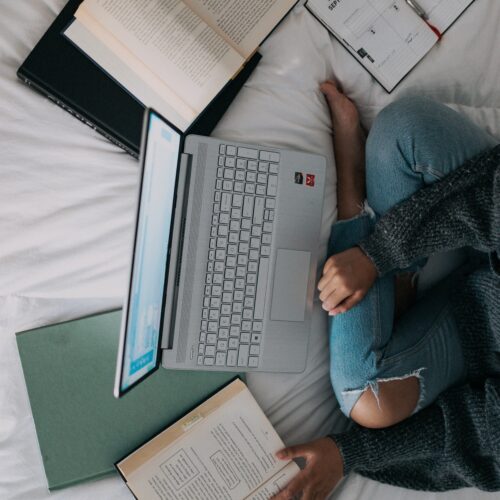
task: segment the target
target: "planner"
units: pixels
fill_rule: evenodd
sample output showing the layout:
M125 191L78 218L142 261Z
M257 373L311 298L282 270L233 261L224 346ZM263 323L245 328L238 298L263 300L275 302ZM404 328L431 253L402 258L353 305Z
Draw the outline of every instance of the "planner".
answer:
M471 4L474 0L374 0L307 0L306 7L338 40L353 56L388 92L392 91L442 38L444 34Z

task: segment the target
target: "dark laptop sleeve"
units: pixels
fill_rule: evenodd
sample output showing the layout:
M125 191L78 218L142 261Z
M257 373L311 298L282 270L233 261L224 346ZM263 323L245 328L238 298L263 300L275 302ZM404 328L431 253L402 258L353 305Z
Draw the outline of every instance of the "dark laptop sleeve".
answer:
M18 70L18 77L76 117L99 132L132 155L138 157L144 106L64 37L62 33L71 21L75 12L82 0L70 0ZM230 81L193 124L188 132L209 135L257 64L261 56L257 53L245 66L235 79Z

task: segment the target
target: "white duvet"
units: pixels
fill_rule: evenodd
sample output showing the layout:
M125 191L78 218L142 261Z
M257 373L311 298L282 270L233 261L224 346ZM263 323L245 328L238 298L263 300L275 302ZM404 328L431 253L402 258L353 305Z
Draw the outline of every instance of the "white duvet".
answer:
M83 124L19 82L14 72L66 2L62 0L0 0L0 499L127 499L132 497L118 476L48 494L46 483L13 332L120 306L125 289L137 177L137 162ZM478 0L394 93L387 95L343 48L299 4L262 47L263 60L213 134L217 137L305 150L326 155L329 165L327 193L320 247L324 256L330 227L336 216L335 175L328 108L318 90L318 83L335 75L359 106L365 126L369 126L380 108L403 94L414 93L426 94L454 107L500 138L500 1ZM315 326L310 345L308 369L301 375L249 375L249 386L285 441L290 444L313 439L345 424L332 397L328 377L326 318L316 301ZM446 500L500 498L470 489L437 495L389 487L353 475L333 495L337 499L410 500L441 498Z

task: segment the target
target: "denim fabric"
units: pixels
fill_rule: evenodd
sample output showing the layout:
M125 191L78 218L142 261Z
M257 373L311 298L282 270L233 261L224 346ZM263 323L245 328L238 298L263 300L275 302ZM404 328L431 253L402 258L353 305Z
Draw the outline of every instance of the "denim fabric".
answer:
M366 147L366 172L367 198L372 209L380 216L398 203L406 199L423 187L442 178L462 165L470 158L495 146L497 141L462 115L444 105L427 98L415 97L406 97L395 102L383 109L376 118L368 137Z
M394 325L394 277L389 275L378 279L362 301L354 309L330 319L331 381L342 411L348 416L362 393L370 387L377 396L379 381L417 376L420 383L420 396L416 411L430 404L442 391L461 380L465 375L465 367L455 319L449 302L450 290L456 278L454 273L428 292ZM495 145L495 140L465 118L449 108L428 99L417 97L408 97L391 104L378 115L369 134L366 147L367 203L376 213L364 213L354 219L338 222L333 226L330 240L329 253L334 254L354 246L371 232L377 218L421 188L444 177L475 155Z

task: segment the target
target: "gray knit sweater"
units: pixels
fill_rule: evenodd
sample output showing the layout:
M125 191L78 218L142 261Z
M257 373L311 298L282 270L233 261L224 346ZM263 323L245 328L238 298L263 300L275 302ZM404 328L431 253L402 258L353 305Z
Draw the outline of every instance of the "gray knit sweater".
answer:
M381 276L395 269L402 269L423 257L450 249L469 246L489 255L490 259L462 278L455 288L453 299L468 369L467 383L447 390L430 406L398 425L383 430L370 430L355 426L346 433L332 436L339 446L344 459L345 474L354 471L381 482L418 490L442 491L471 486L488 491L500 491L500 163L500 145L492 150L473 159L439 182L427 187L394 208L378 222L374 231L360 246L373 262Z

